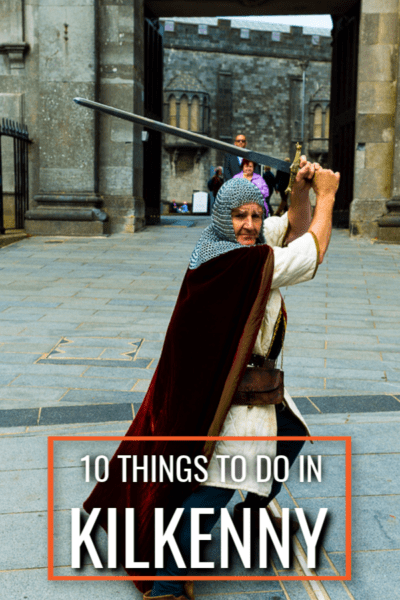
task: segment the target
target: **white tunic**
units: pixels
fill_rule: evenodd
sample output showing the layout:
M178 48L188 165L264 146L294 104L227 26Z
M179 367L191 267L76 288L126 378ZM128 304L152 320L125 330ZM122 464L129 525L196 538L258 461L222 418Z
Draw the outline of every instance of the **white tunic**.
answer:
M313 235L308 232L291 243L286 247L282 248L288 227L288 213L281 217L271 217L266 219L264 227L265 238L274 251L274 269L270 294L260 330L252 353L267 356L273 341L274 333L282 302L279 287L298 284L312 279L317 269L318 253ZM256 473L256 457L262 455L274 458L276 454L276 441L221 441L217 443L208 470L208 478L204 485L245 490L265 496L269 495L272 483L272 477L269 482L258 483ZM277 436L277 430L275 405L263 406L232 406L227 415L220 436ZM230 479L230 467L227 471L225 481L221 481L221 459L215 458L222 455L234 456L239 455L244 457L247 467L247 475L245 481L239 483ZM291 397L285 388L284 398L287 406L296 415L309 431L303 418Z

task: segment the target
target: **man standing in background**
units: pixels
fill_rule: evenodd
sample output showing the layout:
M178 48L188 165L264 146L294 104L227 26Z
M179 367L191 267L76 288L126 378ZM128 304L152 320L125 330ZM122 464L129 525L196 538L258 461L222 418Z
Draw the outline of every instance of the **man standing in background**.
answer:
M242 168L242 162L243 158L232 154L226 154L224 162L224 182L226 182L230 179L235 175L241 172ZM247 144L246 135L238 133L234 141L234 145L244 149ZM259 173L259 169L257 166L254 172Z
M279 193L281 197L281 202L274 216L280 216L285 213L288 209L288 204L287 195L285 191L289 183L290 176L289 174L279 170L277 170L276 175L276 189ZM290 163L290 158L286 157L284 160Z
M210 215L212 210L215 199L220 188L224 184L224 179L222 175L222 167L217 167L214 172L214 176L208 181L207 185L210 192Z
M267 203L269 208L269 213L271 217L274 213L270 203L272 195L274 191L275 185L275 177L272 172L270 166L266 166L265 165L264 170L263 178L267 186L269 191L269 195L267 199L266 200Z
M243 158L236 156L232 154L228 154L225 156L224 167L224 178L225 182L232 178L241 171L241 166ZM237 134L233 144L241 148L246 148L247 142L245 134Z

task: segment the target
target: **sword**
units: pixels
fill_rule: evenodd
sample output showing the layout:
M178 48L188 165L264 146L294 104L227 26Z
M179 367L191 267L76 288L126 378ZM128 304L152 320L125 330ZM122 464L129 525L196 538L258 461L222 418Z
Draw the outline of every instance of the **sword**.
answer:
M299 167L296 164L296 159L291 167L286 161L244 148L240 148L232 144L210 138L204 135L182 129L151 119L83 98L74 98L74 102L85 107L129 121L160 132L169 134L195 142L199 144L229 153L263 165L268 165L279 170L290 174L292 183Z

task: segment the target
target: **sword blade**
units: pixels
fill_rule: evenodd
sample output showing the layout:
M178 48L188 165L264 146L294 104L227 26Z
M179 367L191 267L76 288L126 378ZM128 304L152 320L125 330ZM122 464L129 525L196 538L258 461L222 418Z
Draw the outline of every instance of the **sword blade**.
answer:
M160 132L176 136L196 143L251 160L257 163L270 166L284 172L290 173L290 163L274 157L247 149L240 148L232 144L210 138L204 135L182 129L142 116L86 99L82 98L74 98L74 101L78 104L97 111L129 121Z

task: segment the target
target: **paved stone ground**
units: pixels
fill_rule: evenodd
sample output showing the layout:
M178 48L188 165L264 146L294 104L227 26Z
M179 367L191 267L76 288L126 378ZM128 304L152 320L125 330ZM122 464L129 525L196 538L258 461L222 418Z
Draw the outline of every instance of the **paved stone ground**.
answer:
M46 443L48 435L123 435L146 390L160 352L163 338L190 253L207 219L162 219L166 224L132 236L120 235L97 239L30 238L0 250L0 441L2 461L0 467L0 530L3 534L0 552L0 583L7 599L78 599L89 593L92 598L139 598L129 582L46 582ZM351 435L353 444L353 570L352 581L312 583L293 581L245 582L197 583L197 596L220 595L225 599L258 596L264 600L320 598L374 600L379 596L399 598L400 528L399 450L400 428L400 309L398 304L400 247L372 244L364 240L350 240L345 231L335 231L327 257L313 282L282 290L290 317L284 353L285 382L306 416L314 435ZM280 506L302 506L312 518L323 505L329 508L330 518L317 571L321 575L344 575L344 446L341 442L318 442L303 451L323 456L323 493L316 482L306 486L291 477L279 498ZM67 552L69 508L80 505L90 488L77 473L89 443L91 453L107 453L99 442L62 442L56 454L55 485L55 561L57 574L70 574ZM300 558L305 542L301 534L295 544ZM271 573L280 573L279 560L273 555ZM292 573L303 574L300 564L294 559ZM88 564L84 574L95 573ZM234 566L235 575L241 572L239 565Z

